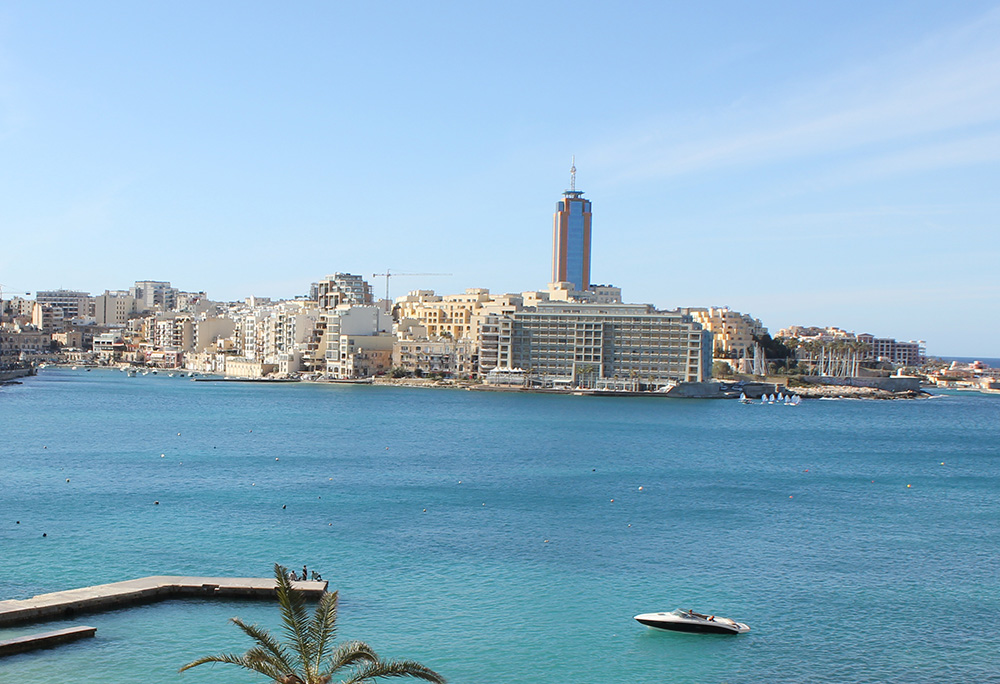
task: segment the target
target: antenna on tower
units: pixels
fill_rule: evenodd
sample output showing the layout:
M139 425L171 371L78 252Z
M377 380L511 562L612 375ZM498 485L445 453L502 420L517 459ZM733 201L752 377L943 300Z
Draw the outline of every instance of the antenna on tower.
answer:
M575 178L576 174L575 159L575 155L572 156L571 167L570 171L571 173L571 191L575 192Z

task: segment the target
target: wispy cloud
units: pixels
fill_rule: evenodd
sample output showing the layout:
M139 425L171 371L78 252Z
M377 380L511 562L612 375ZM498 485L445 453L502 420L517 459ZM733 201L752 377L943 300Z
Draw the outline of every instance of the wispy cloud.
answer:
M740 167L765 166L789 161L828 160L832 164L849 154L862 158L867 174L887 174L1000 160L1000 58L1000 10L994 10L965 26L935 35L905 52L885 56L880 60L830 75L822 82L802 85L774 101L742 101L737 108L707 113L708 125L679 122L651 126L625 139L613 140L592 154L614 170L619 180L661 179Z

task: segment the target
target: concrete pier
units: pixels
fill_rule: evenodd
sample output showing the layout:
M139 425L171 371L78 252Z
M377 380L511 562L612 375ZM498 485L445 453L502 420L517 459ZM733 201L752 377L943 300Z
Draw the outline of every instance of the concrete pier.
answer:
M276 594L276 581L272 578L192 577L179 576L152 576L138 579L39 595L29 599L0 601L0 627L33 622L71 618L80 613L117 609L125 606L183 597L212 598L273 598ZM318 598L327 588L327 581L294 581L291 586L312 598Z
M85 638L95 637L96 628L88 626L78 626L70 628L25 636L7 640L0 640L0 657L51 647Z

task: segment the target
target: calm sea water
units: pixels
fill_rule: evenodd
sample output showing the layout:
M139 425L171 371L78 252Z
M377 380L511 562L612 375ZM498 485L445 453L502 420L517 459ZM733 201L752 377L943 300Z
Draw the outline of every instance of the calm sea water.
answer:
M417 659L459 684L502 682L1000 682L1000 396L952 393L917 402L808 401L798 407L741 405L735 402L567 397L367 387L198 383L179 378L46 369L23 384L0 389L0 599L158 574L269 576L274 562L317 570L342 594L339 639L365 639L384 657ZM270 603L181 600L83 617L80 622L98 627L97 639L0 660L0 682L227 683L254 681L232 666L207 666L177 675L178 666L203 654L245 650L249 645L227 619L235 614L277 629L277 612ZM753 631L735 638L654 632L632 621L634 613L692 607L748 622ZM60 624L0 630L0 639Z

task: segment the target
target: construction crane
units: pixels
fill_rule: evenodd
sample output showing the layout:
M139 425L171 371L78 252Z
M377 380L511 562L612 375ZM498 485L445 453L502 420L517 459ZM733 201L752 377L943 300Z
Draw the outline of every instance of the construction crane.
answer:
M451 276L451 273L392 273L389 268L383 273L377 273L373 274L373 278L383 277L386 279L385 296L385 300L389 300L390 277L407 276Z

